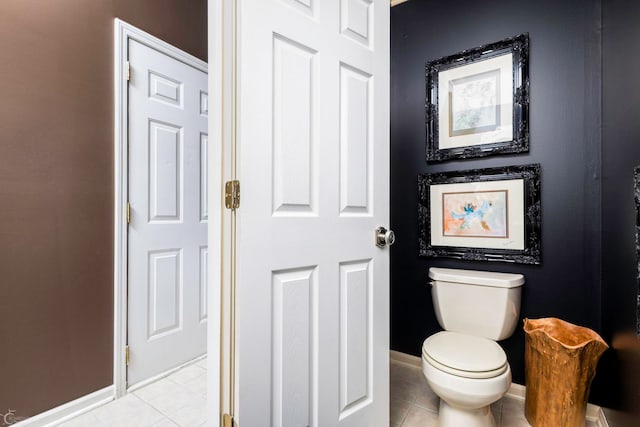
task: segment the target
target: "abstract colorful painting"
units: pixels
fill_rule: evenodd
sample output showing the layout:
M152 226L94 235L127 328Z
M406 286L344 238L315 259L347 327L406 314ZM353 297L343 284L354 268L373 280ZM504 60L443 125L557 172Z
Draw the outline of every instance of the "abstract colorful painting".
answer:
M499 261L538 265L541 261L541 164L530 164L468 170L459 170L418 174L418 211L419 255L426 257L445 257L472 261Z
M493 191L442 193L442 215L443 223L442 232L444 236L508 238L508 191L504 190Z

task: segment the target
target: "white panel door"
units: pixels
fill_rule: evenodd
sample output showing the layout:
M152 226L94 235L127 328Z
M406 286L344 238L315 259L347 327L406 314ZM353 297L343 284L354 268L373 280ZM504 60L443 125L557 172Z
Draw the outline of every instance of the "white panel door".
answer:
M129 386L153 377L206 353L207 220L208 216L207 193L207 74L133 40L129 40L129 57L131 72L129 87L129 199L131 206L128 249L128 343L131 355L126 379Z
M241 427L324 427L339 426L370 427L389 426L388 367L389 337L389 249L375 247L374 229L389 224L389 0L240 0L239 4L238 111L238 176L241 183L241 200L237 215L237 399L236 417Z

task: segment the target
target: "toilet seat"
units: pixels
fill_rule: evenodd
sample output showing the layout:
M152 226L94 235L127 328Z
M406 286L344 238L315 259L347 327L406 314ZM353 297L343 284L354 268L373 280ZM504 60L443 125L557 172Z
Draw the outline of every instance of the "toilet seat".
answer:
M504 373L508 368L506 355L500 346L494 341L480 337L467 335L455 332L444 331L435 334L426 339L423 344L423 359L438 369L456 376L473 379L492 378Z

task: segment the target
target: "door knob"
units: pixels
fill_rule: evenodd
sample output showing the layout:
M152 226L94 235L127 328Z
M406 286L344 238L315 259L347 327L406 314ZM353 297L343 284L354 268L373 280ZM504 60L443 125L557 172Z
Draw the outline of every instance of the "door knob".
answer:
M395 240L395 235L392 230L388 230L384 227L380 226L381 227L376 228L375 232L376 246L381 248L386 246L386 244L390 246L394 244Z

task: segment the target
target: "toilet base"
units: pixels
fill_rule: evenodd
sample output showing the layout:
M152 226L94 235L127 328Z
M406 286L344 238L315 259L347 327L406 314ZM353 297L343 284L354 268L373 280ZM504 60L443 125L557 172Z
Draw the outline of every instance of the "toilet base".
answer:
M496 425L490 406L483 407L478 409L462 409L454 407L450 405L442 399L440 399L439 413L437 427L458 427L462 426L467 427L495 427Z

